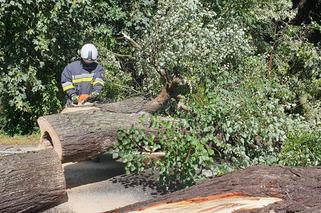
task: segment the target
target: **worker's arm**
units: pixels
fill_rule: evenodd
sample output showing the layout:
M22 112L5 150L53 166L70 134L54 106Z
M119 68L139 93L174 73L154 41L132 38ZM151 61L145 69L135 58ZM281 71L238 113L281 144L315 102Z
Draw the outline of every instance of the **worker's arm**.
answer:
M100 70L99 68L95 73L93 81L93 93L98 94L100 93L104 85L104 81L105 77L104 76L105 72L103 67L100 66Z
M72 75L70 70L69 70L67 66L63 71L61 75L61 82L64 93L65 91L70 99L71 98L74 96L77 96L76 89L72 82Z

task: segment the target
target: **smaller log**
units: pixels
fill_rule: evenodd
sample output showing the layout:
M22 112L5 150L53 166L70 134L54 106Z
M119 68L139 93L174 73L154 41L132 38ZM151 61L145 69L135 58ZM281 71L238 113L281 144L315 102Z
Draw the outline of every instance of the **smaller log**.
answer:
M187 189L168 194L164 196L150 200L133 204L116 210L108 211L110 213L138 212L145 213L153 212L166 213L171 212L175 213L180 212L206 212L210 213L223 212L246 213L244 212L259 213L284 212L320 212L321 206L321 168L300 168L280 167L254 166L243 170L238 170L220 177L215 177Z
M48 209L59 204L68 201L67 197L65 180L61 163L56 152L52 149L47 149L43 150L26 152L22 150L18 151L10 150L0 150L0 212L12 213L21 212L36 212Z

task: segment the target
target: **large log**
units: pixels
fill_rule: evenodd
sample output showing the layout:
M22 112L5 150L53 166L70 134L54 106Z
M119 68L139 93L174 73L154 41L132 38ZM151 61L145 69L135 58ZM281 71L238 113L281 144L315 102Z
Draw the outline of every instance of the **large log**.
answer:
M55 151L58 153L59 157L63 163L68 162L79 161L93 158L101 153L105 152L115 144L117 140L117 133L118 129L125 129L130 127L134 124L137 124L139 120L140 114L136 114L114 113L97 110L90 110L92 111L87 111L63 114L58 114L49 116L45 116L38 119L38 123L42 133L41 139L43 144L47 143L54 147Z
M143 113L149 116L149 114L157 111L163 108L170 99L178 95L176 90L182 83L181 79L175 78L171 81L167 82L157 97L149 101L142 97L131 98L121 102L89 106L84 106L66 109L62 113L40 117L37 121L41 131L40 148L53 147L56 152L63 163L68 162L85 160L95 157L111 148L117 141L117 131L120 129L127 129L134 125L139 123L139 119Z
M47 209L59 204L67 201L66 185L61 163L55 151L52 149L24 152L26 151L4 150L0 150L0 212L16 213L17 212L36 212Z
M177 213L182 212L231 212L235 213L254 212L260 213L289 212L320 212L321 208L321 168L301 168L279 167L254 166L246 169L233 172L223 176L211 179L187 189L175 192L161 197L146 201L137 203L118 209L109 212L119 213L128 212L139 212L143 213L152 212L173 212Z
M146 100L138 97L121 102L88 107L70 108L71 111L47 116L40 117L38 120L41 132L41 141L42 147L53 146L62 162L80 161L92 158L106 151L116 143L117 139L117 131L120 129L125 129L130 127L135 124L139 123L139 119L143 113Z

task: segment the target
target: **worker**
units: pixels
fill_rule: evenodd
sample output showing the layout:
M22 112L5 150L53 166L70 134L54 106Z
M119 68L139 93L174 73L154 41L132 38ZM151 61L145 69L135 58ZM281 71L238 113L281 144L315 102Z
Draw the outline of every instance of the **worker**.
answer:
M79 105L96 101L104 85L104 68L95 61L98 59L98 51L96 47L92 44L86 44L82 46L80 53L81 58L67 65L64 69L61 75L61 82L63 90L66 94L67 98L66 106L72 106Z

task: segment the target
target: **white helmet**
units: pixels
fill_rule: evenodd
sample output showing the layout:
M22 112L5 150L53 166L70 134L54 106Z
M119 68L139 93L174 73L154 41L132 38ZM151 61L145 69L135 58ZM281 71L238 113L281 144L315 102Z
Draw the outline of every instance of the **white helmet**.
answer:
M92 44L85 44L81 49L81 58L85 60L93 61L97 60L98 56L98 51L96 47Z

